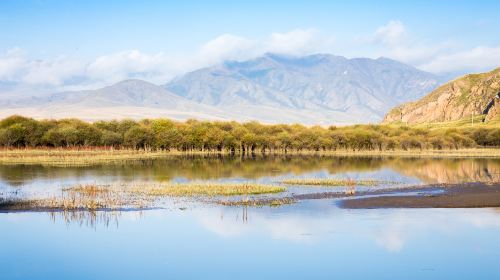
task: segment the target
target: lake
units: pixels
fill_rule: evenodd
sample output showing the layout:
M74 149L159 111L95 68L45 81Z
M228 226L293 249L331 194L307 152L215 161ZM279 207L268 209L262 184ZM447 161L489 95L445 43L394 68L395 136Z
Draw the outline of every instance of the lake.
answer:
M34 212L0 213L0 263L1 279L373 279L500 279L500 208L413 209L346 209L339 207L336 199L312 199L278 207L231 207L191 200L173 199L162 204L162 209L136 211L58 212ZM60 192L62 187L86 183L139 182L242 181L269 184L288 178L327 178L372 179L409 185L466 182L498 182L500 175L500 159L461 159L351 158L308 156L243 158L237 157L206 157L194 156L142 161L128 164L116 164L82 167L64 167L0 165L0 195L5 196L44 196ZM288 193L317 192L322 188L290 187Z

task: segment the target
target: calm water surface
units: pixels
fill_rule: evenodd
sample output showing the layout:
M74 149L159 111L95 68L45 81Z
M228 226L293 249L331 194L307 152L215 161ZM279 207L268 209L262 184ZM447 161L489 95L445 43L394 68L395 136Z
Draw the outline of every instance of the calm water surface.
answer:
M400 209L348 210L338 208L334 199L304 201L277 208L263 207L259 208L225 207L214 205L190 205L183 211L177 206L162 210L117 212L33 213L0 213L0 279L446 279L500 279L500 209ZM411 184L498 180L500 173L500 161L481 159L362 159L305 157L279 158L246 159L232 158L180 158L142 162L129 165L108 165L92 167L62 168L35 166L0 166L0 192L3 196L44 194L58 191L63 186L88 182L103 183L121 181L175 181L206 180L275 182L280 179L294 177L325 177L377 179Z

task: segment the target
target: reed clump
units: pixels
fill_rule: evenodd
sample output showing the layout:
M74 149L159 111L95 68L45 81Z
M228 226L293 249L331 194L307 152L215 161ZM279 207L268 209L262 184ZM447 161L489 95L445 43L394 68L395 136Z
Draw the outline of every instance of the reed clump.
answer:
M129 192L154 196L223 196L246 195L252 195L277 193L285 191L286 187L249 183L188 183L184 184L162 184L154 186L136 186L128 190Z
M282 186L277 186L248 183L197 183L175 184L163 184L136 183L132 184L119 184L101 185L91 184L79 185L67 188L63 188L61 195L55 195L47 198L33 199L0 200L0 210L86 210L109 210L132 209L141 209L150 208L154 206L157 199L161 197L227 196L250 195L269 194L282 192L287 189Z

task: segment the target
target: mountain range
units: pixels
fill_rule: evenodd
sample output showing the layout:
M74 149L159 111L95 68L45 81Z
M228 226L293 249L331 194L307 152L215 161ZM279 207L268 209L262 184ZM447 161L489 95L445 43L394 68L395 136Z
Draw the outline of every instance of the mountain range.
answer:
M298 57L273 54L268 54L246 61L228 61L221 64L187 73L170 81L163 85L157 85L141 80L126 80L110 86L95 90L61 92L21 98L0 98L0 116L19 114L40 118L58 118L75 117L87 120L122 118L142 118L165 117L180 120L192 118L215 120L232 120L245 121L256 120L266 123L296 123L325 125L336 124L371 123L379 122L391 108L405 102L417 100L437 87L440 81L439 77L391 59L348 58L326 54L320 54Z

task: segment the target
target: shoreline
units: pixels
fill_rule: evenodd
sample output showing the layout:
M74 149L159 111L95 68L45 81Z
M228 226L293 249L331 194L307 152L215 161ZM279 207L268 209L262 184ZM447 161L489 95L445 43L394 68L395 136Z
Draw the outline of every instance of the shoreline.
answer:
M434 189L442 191L437 193L423 190L409 195L402 193L394 193L390 195L383 195L367 197L357 197L350 199L344 199L339 202L340 207L346 209L364 209L411 208L489 208L500 207L500 183L487 184L478 182L471 182L473 183L447 184Z
M281 151L271 151L251 153L232 153L228 151L163 151L141 150L119 149L100 149L96 148L84 149L66 149L57 148L53 149L0 149L0 164L7 165L42 165L65 166L87 166L91 165L124 163L134 161L161 159L172 157L201 156L215 157L220 156L228 156L246 158L275 156L280 157L307 156L344 157L391 157L414 158L500 158L500 148L482 148L447 150L393 150L377 151L371 150L349 151L344 150L328 151L311 151L307 150L297 151L290 151L286 153Z
M468 182L464 183L433 184L409 186L402 188L393 188L356 192L351 194L347 193L329 191L301 194L296 194L280 197L259 197L243 200L226 200L222 199L204 200L200 196L197 202L232 207L274 207L298 203L305 201L327 199L335 200L338 207L344 209L379 209L402 208L408 209L417 208L491 208L500 207L500 183ZM0 200L0 213L43 212L78 212L82 211L99 212L144 211L144 210L165 209L153 204L140 207L125 206L115 207L105 204L99 207L91 208L80 207L67 209L59 206L46 206L37 204L35 200Z

